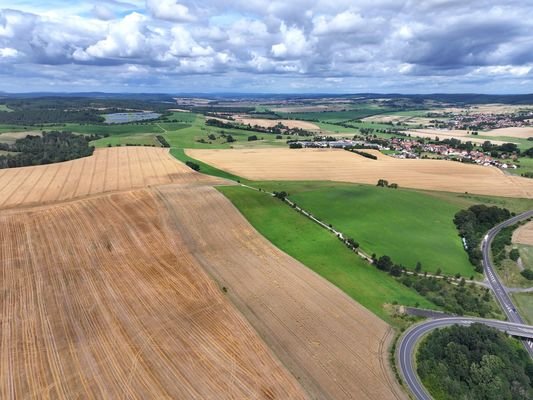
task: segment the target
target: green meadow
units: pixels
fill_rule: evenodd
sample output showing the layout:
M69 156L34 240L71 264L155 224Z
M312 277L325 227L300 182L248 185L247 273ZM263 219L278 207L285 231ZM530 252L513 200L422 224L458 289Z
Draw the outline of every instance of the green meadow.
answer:
M474 272L453 222L454 214L462 208L462 204L442 199L412 190L396 190L366 185L347 184L327 182L278 182L259 185L269 190L286 191L292 200L321 220L355 239L367 254L388 255L395 262L413 270L419 261L422 265L422 270L433 274L438 268L444 273L451 275L459 274L470 277Z
M390 276L378 270L347 249L336 237L274 197L240 186L217 187L222 193L230 199L233 203L258 231L276 246L334 284L354 299L386 321L394 323L383 304L399 304L429 308L436 308L433 304L411 289L403 285Z

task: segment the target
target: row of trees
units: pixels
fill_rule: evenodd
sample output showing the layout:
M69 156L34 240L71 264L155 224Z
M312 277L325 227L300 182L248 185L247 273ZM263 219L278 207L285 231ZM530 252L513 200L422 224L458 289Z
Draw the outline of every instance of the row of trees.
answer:
M161 135L156 135L157 140L160 142L161 146L167 148L171 147L166 138Z
M378 269L387 273L392 276L396 277L402 284L413 289L421 295L436 305L441 307L447 312L454 314L461 315L468 314L482 317L495 316L497 312L492 302L489 290L485 288L480 288L473 285L467 285L464 277L455 285L450 282L450 278L443 277L427 276L427 273L420 274L422 267L420 262L417 263L414 273L408 273L404 266L396 264L389 256L385 255L378 258L373 254L372 259L373 265ZM440 268L435 275L440 275Z
M468 254L470 262L475 266L476 271L481 273L483 271L481 263L482 255L480 248L481 241L486 232L499 223L510 218L511 214L509 210L493 206L489 207L485 205L474 205L466 210L462 210L455 214L454 222L459 232L460 236L464 238L466 244L465 249Z
M355 149L357 148L351 147L346 147L345 150L349 151L364 157L367 158L374 160L377 160L378 158L376 155L366 152L358 150Z
M94 146L89 146L89 142L101 138L100 136L96 135L85 136L81 135L75 135L70 132L50 131L52 132L43 132L42 136L33 135L29 135L22 139L19 139L12 145L3 144L2 149L15 153L1 156L0 157L0 168L7 168L47 164L66 161L92 155L94 151Z
M533 363L518 341L506 337L504 333L500 332L493 328L477 323L468 327L454 326L433 331L421 344L417 356L417 371L423 382L434 398L438 399L501 400L533 399Z

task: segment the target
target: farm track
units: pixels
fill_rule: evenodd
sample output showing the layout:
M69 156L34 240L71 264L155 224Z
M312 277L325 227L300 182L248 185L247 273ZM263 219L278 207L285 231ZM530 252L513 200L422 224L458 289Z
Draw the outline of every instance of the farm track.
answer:
M372 150L366 151L376 155L379 159L373 160L343 150L323 149L245 149L215 150L191 149L186 152L189 156L239 176L253 180L324 180L370 184L375 185L379 179L385 179L402 187L429 190L523 198L533 198L533 180L520 177L506 175L494 167L485 167L449 161L416 159L412 160L393 158Z

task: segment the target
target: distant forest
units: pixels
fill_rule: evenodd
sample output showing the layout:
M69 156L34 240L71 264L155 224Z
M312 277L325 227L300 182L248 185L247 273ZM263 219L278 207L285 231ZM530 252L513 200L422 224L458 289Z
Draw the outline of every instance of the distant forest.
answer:
M69 123L92 124L104 123L105 119L101 114L138 110L148 110L164 114L172 104L167 102L130 99L102 99L67 97L17 98L8 97L3 103L12 111L0 111L0 124L29 125L60 124Z
M86 136L73 134L69 132L50 131L52 132L43 132L42 136L33 135L29 135L22 139L18 139L13 145L0 143L0 150L12 152L14 154L0 155L0 169L47 164L61 162L84 157L92 155L94 151L94 146L89 146L90 141L102 138L97 135Z

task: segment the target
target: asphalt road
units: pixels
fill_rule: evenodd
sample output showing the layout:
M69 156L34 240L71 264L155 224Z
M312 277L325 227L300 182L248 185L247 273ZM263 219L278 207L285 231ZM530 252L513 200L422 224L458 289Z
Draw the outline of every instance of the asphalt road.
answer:
M413 357L417 344L423 336L435 329L455 325L469 326L473 323L478 322L493 327L502 331L512 333L516 335L523 335L529 337L533 337L533 327L531 326L503 321L475 318L451 317L432 320L416 325L406 331L399 342L397 350L397 359L402 376L405 382L417 400L430 400L432 398L425 389L418 377L414 363Z
M483 255L483 262L484 272L499 304L506 315L509 321L520 324L523 324L524 322L503 285L502 285L491 261L490 256L490 251L491 243L495 236L504 228L515 224L520 221L533 217L533 209L503 222L491 229L483 239L481 247ZM527 350L533 359L533 341L529 340L524 342L526 350Z
M495 271L490 258L490 246L492 241L501 229L533 216L533 209L503 222L491 229L484 238L481 244L484 272L496 298L510 322L475 318L468 318L456 317L431 320L412 327L403 334L398 343L397 358L401 375L416 399L421 400L431 400L430 396L421 383L415 370L413 357L417 344L421 338L433 329L444 327L456 324L467 326L475 322L479 322L503 331L520 335L531 338L533 333L533 327L524 324L511 299ZM525 348L533 358L533 340L524 340Z

